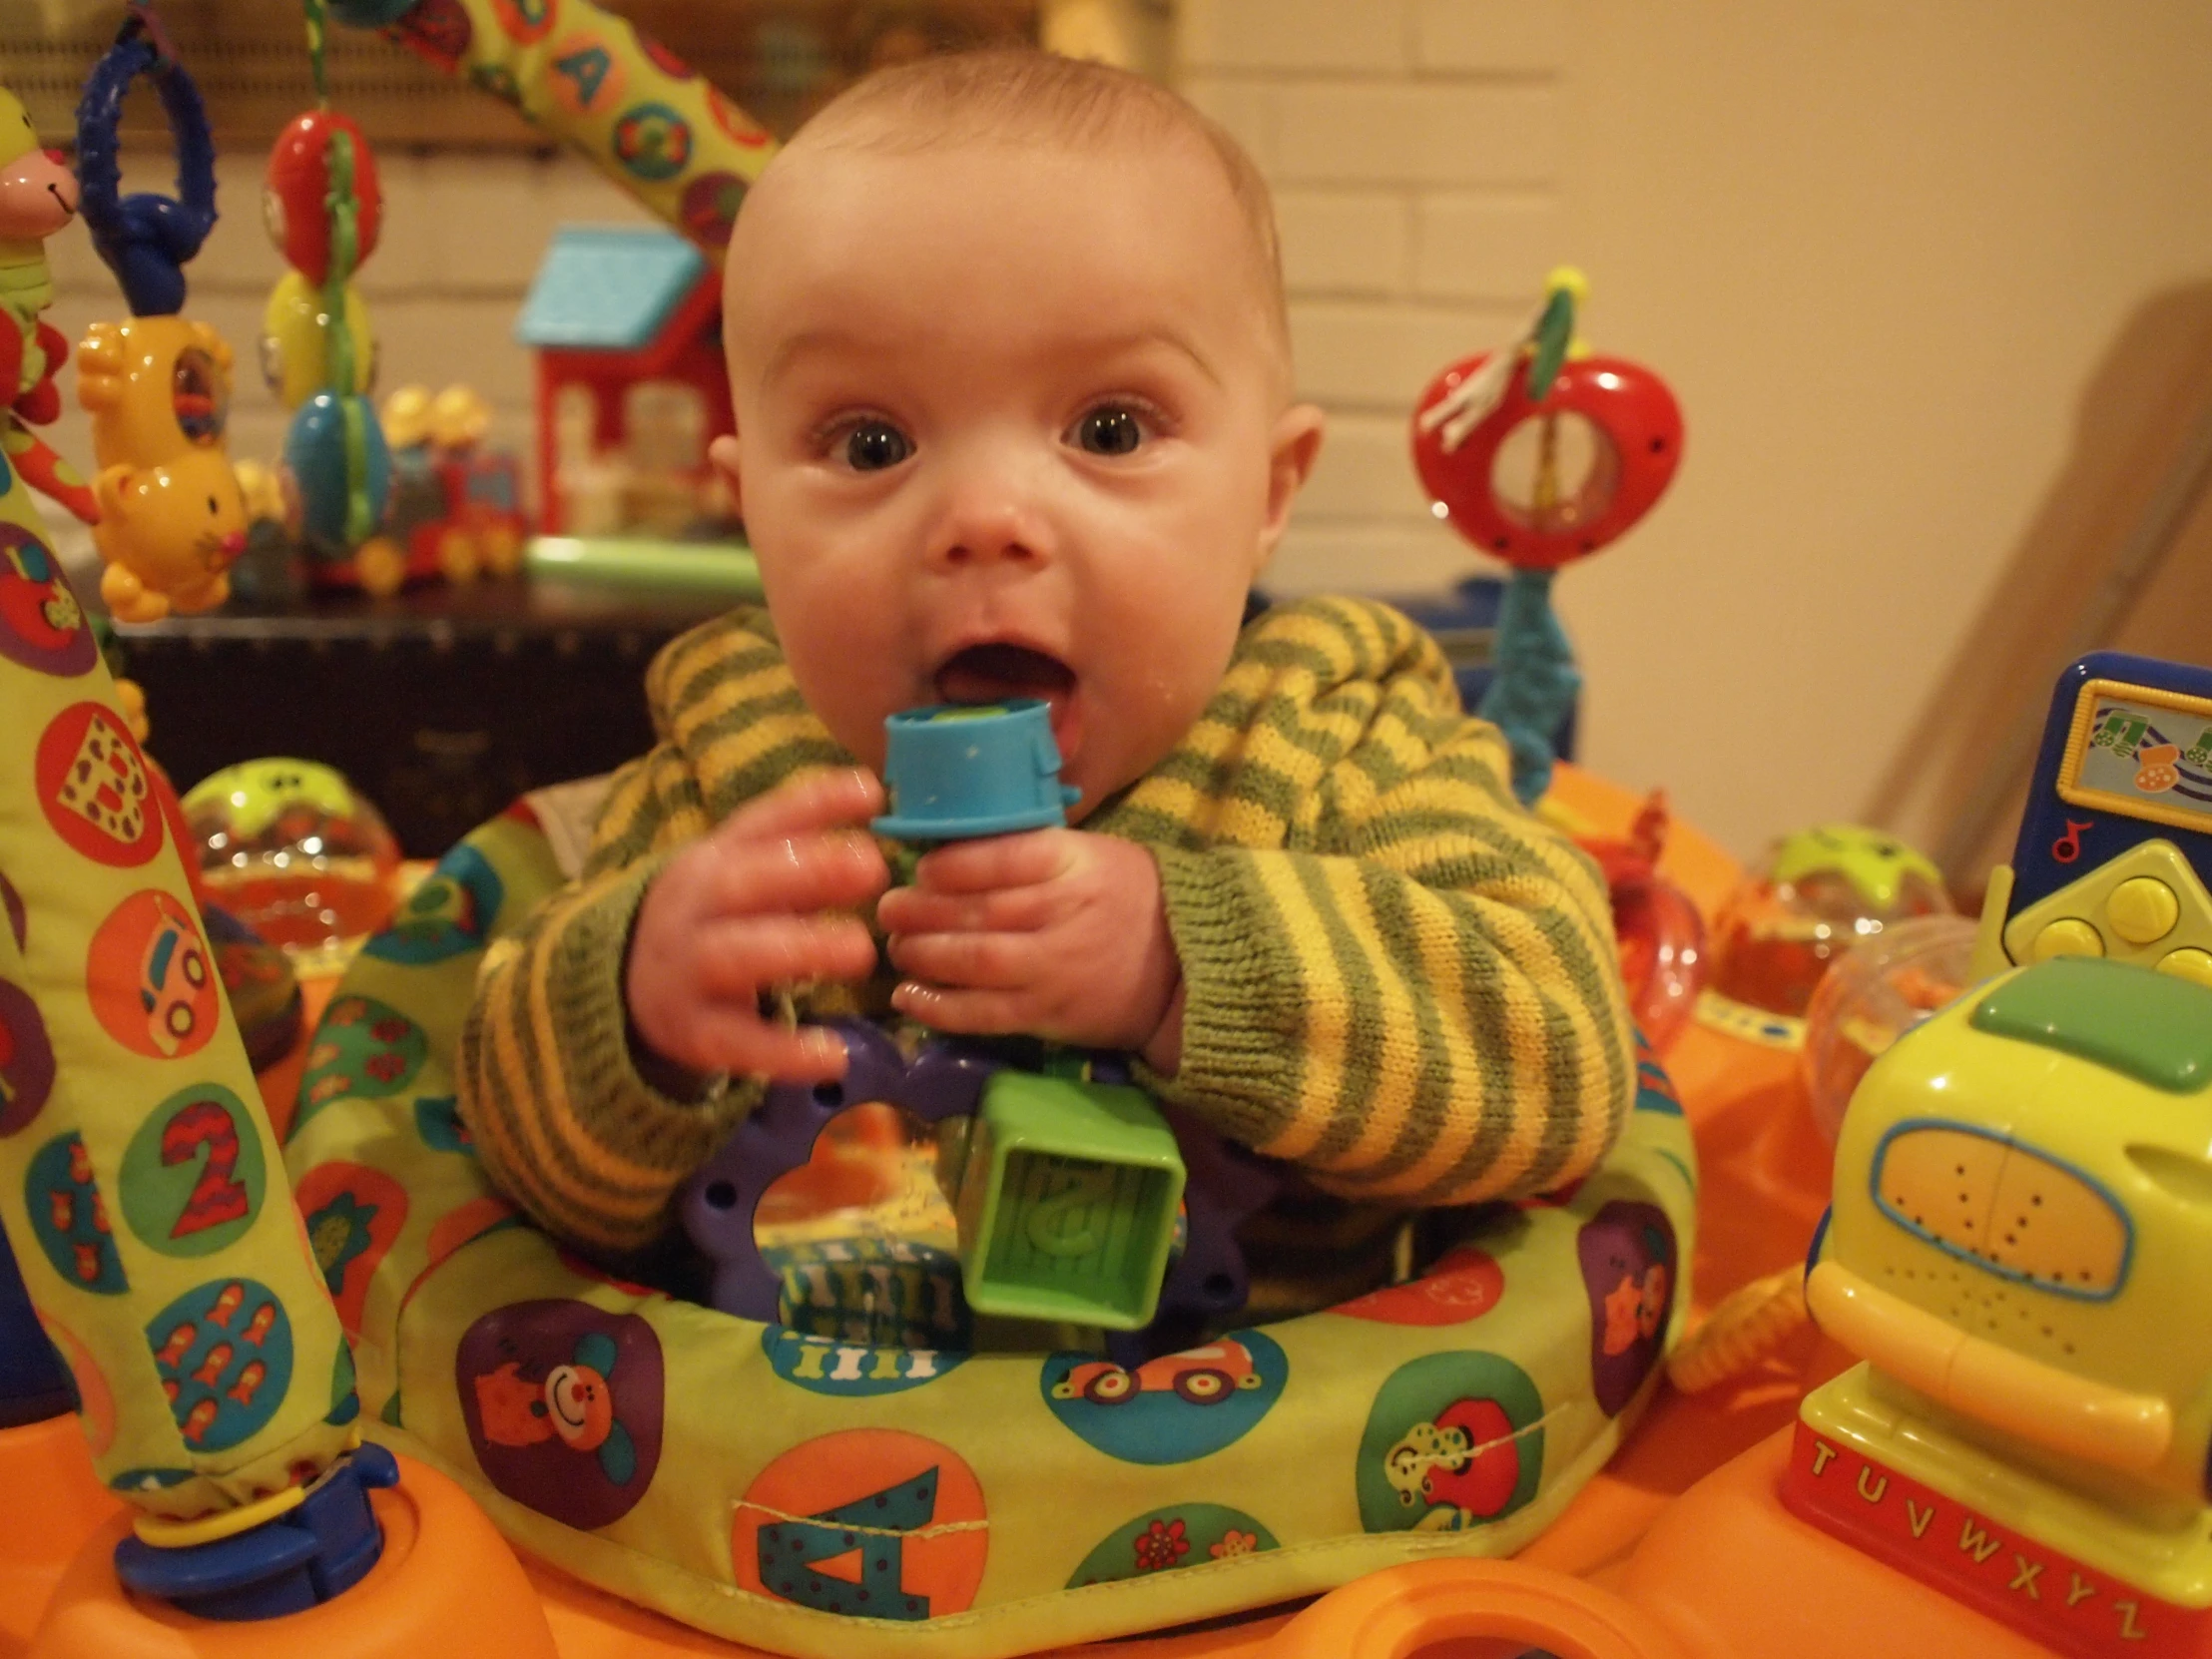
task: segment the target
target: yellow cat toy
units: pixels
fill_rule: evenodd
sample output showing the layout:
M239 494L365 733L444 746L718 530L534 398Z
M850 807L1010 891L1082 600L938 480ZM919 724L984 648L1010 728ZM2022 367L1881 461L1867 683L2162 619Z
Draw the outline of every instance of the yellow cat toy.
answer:
M102 516L93 536L104 563L102 598L119 621L142 623L216 607L229 598L228 568L246 548L247 515L241 490L224 446L231 386L232 351L206 324L165 314L93 325L79 349L80 401L91 412L97 471L93 486Z

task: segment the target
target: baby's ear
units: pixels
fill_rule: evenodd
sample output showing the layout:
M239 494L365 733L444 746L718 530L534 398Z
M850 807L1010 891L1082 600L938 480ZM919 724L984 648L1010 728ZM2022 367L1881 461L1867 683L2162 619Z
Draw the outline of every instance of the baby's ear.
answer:
M728 488L734 513L742 519L744 511L740 470L741 446L736 434L722 434L713 439L708 448L709 461Z
M1270 468L1267 507L1258 554L1262 566L1271 557L1286 528L1295 499L1309 477L1318 458L1324 436L1325 414L1316 404L1300 403L1287 408L1276 422L1270 438Z

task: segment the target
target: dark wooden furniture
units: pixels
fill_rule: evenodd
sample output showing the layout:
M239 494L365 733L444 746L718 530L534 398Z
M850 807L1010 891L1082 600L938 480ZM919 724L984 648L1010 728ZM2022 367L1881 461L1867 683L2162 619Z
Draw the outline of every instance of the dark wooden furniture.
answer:
M296 756L334 766L382 811L409 856L434 856L526 790L603 772L647 750L653 739L643 693L644 670L660 645L733 603L715 594L573 585L534 579L422 588L382 601L353 596L313 600L297 610L218 613L118 629L130 674L146 691L154 731L149 746L183 792L220 767L265 756Z

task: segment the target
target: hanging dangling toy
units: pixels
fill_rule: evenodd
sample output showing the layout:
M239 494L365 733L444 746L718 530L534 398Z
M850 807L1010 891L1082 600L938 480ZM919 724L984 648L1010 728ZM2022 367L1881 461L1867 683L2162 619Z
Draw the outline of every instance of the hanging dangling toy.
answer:
M84 1547L109 1582L211 1605L225 1616L264 1587L337 1591L364 1573L380 1547L362 1486L387 1481L389 1458L346 1455L359 1411L351 1354L306 1237L182 863L183 820L164 803L86 614L49 544L14 421L55 413L47 374L65 353L36 317L45 278L36 240L63 227L76 203L66 172L43 157L14 97L0 89L0 142L22 147L0 170L1 304L18 358L0 423L11 465L0 473L0 1422L24 1423L75 1398L98 1479L138 1513L122 1543L104 1533ZM212 166L195 96L137 13L92 81L81 117L84 216L139 314L108 329L86 393L104 455L103 497L159 472L165 490L200 489L196 469L220 465L222 392L207 334L179 321L180 272L212 220ZM118 196L113 119L131 80L154 76L185 154L183 200ZM208 561L172 561L134 541L148 528L136 503L100 527L109 580L181 574L180 601L206 592ZM33 1643L38 1652L125 1651L115 1588L107 1605L56 1617Z
M1415 466L1437 514L1477 548L1513 567L1498 621L1496 676L1478 712L1503 730L1512 749L1514 789L1525 804L1543 795L1555 757L1552 739L1574 700L1581 679L1550 603L1551 578L1558 567L1599 550L1638 522L1667 488L1680 461L1684 425L1672 392L1654 372L1626 359L1590 354L1575 336L1575 311L1588 290L1580 272L1561 267L1547 279L1545 300L1529 324L1504 346L1454 362L1429 384L1416 407L1412 435Z
M67 340L40 315L55 296L43 242L72 223L79 204L78 185L59 152L42 149L22 104L13 93L0 88L0 491L11 486L13 471L89 524L99 517L90 491L74 470L26 426L48 424L59 414L60 398L55 379L67 356Z
M1633 361L1590 353L1575 335L1575 314L1587 291L1581 273L1562 267L1547 279L1545 300L1508 344L1450 365L1429 384L1415 410L1412 437L1415 466L1437 514L1476 547L1512 566L1498 614L1493 678L1477 712L1500 729L1510 748L1514 794L1525 804L1535 804L1549 786L1556 757L1555 738L1573 705L1582 679L1550 599L1556 569L1597 551L1636 524L1666 490L1680 461L1684 426L1674 397L1660 377ZM1606 874L1634 1019L1647 1040L1662 1050L1687 1022L1708 972L1704 927L1693 901L1657 872L1668 827L1663 795L1653 795L1627 839L1580 838Z
M293 415L283 451L301 530L314 558L340 562L369 539L380 523L391 486L392 456L367 394L373 379L375 352L365 307L350 280L376 247L381 222L381 195L374 157L358 125L328 108L323 0L303 0L317 106L294 119L278 137L270 157L264 200L266 229L292 271L280 279L269 302L263 349L264 375Z
M93 534L103 561L102 597L120 621L142 622L213 608L229 597L228 567L246 547L246 512L226 448L233 354L212 327L179 316L187 295L184 270L216 223L214 150L198 89L168 48L148 8L134 4L112 48L89 78L77 115L82 210L98 253L116 275L133 314L129 322L93 324L79 350L80 399L90 412L97 471L92 488L101 516ZM169 122L178 162L178 195L120 194L119 127L125 95L141 76L154 82Z

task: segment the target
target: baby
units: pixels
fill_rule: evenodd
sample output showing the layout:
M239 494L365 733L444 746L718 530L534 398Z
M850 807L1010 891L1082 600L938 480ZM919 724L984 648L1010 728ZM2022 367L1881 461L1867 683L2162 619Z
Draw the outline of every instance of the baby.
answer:
M1604 887L1589 861L1514 804L1500 735L1463 715L1439 648L1400 614L1366 600L1309 600L1243 615L1322 441L1321 411L1295 401L1273 214L1264 182L1232 139L1173 95L1122 71L1004 50L913 63L860 82L812 120L751 191L729 249L724 323L737 430L714 447L757 552L767 597L669 645L647 678L660 743L615 777L583 874L487 958L461 1047L460 1105L493 1178L551 1231L608 1253L642 1248L666 1230L673 1193L775 1080L831 1080L845 1064L835 1037L777 1017L775 988L802 984L801 1008L1130 1052L1148 1089L1258 1152L1296 1163L1320 1192L1402 1210L1554 1190L1591 1170L1625 1121L1635 1072ZM917 705L1043 699L1076 801L1071 826L911 852L871 838L888 716Z

